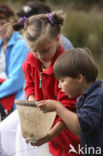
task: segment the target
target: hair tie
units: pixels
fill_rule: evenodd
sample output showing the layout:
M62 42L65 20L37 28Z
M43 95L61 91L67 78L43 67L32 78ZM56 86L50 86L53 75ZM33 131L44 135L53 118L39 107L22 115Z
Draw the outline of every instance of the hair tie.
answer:
M23 17L22 18L20 22L21 29L25 28L24 27L24 23L27 18L25 16Z
M53 20L53 15L52 11L49 15L49 20L50 24L55 26L55 24Z

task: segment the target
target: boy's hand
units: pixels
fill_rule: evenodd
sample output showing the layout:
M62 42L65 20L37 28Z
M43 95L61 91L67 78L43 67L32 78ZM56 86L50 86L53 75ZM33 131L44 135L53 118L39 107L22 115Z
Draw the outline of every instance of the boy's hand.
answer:
M59 101L53 100L45 100L37 102L37 107L41 107L40 108L44 113L49 112L55 111L56 107L61 104Z
M51 129L50 130L48 134L49 135L47 135L43 138L39 139L36 143L31 143L31 145L36 146L40 146L47 142L51 140L56 136L61 133L61 132L67 128L65 124L63 122L59 121L60 122L56 122L58 123Z
M38 140L35 144L31 143L32 146L40 146L46 143L52 139L50 135L48 133L48 135Z

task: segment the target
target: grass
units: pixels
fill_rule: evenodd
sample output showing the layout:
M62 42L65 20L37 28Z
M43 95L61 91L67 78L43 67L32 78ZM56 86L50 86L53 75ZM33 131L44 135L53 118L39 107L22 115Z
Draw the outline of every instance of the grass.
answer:
M88 11L82 8L83 9L77 9L73 6L71 5L67 7L66 12L65 24L63 30L63 32L67 38L68 37L71 40L75 47L85 47L89 48L92 52L95 60L99 68L99 74L98 78L101 79L103 79L103 65L102 61L103 55L103 16L103 12L99 7L95 6Z

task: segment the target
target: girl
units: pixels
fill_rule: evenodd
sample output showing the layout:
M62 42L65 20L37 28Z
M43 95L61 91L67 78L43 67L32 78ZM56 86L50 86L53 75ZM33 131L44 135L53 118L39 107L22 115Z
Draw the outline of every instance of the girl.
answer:
M48 14L35 15L27 19L24 17L19 23L19 20L12 22L12 23L14 30L18 30L23 29L23 34L32 51L28 55L23 65L23 70L25 75L26 83L25 90L27 98L30 101L48 99L54 99L62 102L62 104L70 110L75 111L75 102L76 98L71 99L66 96L65 95L58 87L58 82L55 78L53 72L53 65L56 59L63 53L64 53L64 48L59 44L60 38L61 26L63 25L64 19L63 12L59 11ZM64 156L71 155L69 156L77 155L79 154L69 153L68 153L71 143L76 149L79 143L80 145L80 141L69 129L68 130L60 117L56 116L53 126L48 135L43 139L39 142L39 140L36 145L39 146L49 141L49 149L50 153L54 156Z
M38 1L34 0L36 1L29 1L21 8L17 14L19 17L23 17L26 16L28 18L33 15L42 14L50 13L51 11L51 10L50 6L45 3L42 1L36 0ZM63 44L64 49L67 50L70 48L73 48L73 45L69 39L67 38L62 34L60 36L60 42L62 46Z

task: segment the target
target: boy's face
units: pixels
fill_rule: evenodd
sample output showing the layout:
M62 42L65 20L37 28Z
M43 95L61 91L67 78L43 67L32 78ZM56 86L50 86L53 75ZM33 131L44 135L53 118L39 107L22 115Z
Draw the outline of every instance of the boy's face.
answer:
M75 97L81 94L82 89L82 85L80 79L78 78L74 78L76 79L69 77L63 77L65 78L61 78L59 81L59 86L57 87L61 88L62 92L65 92L67 96L69 96L71 98Z

